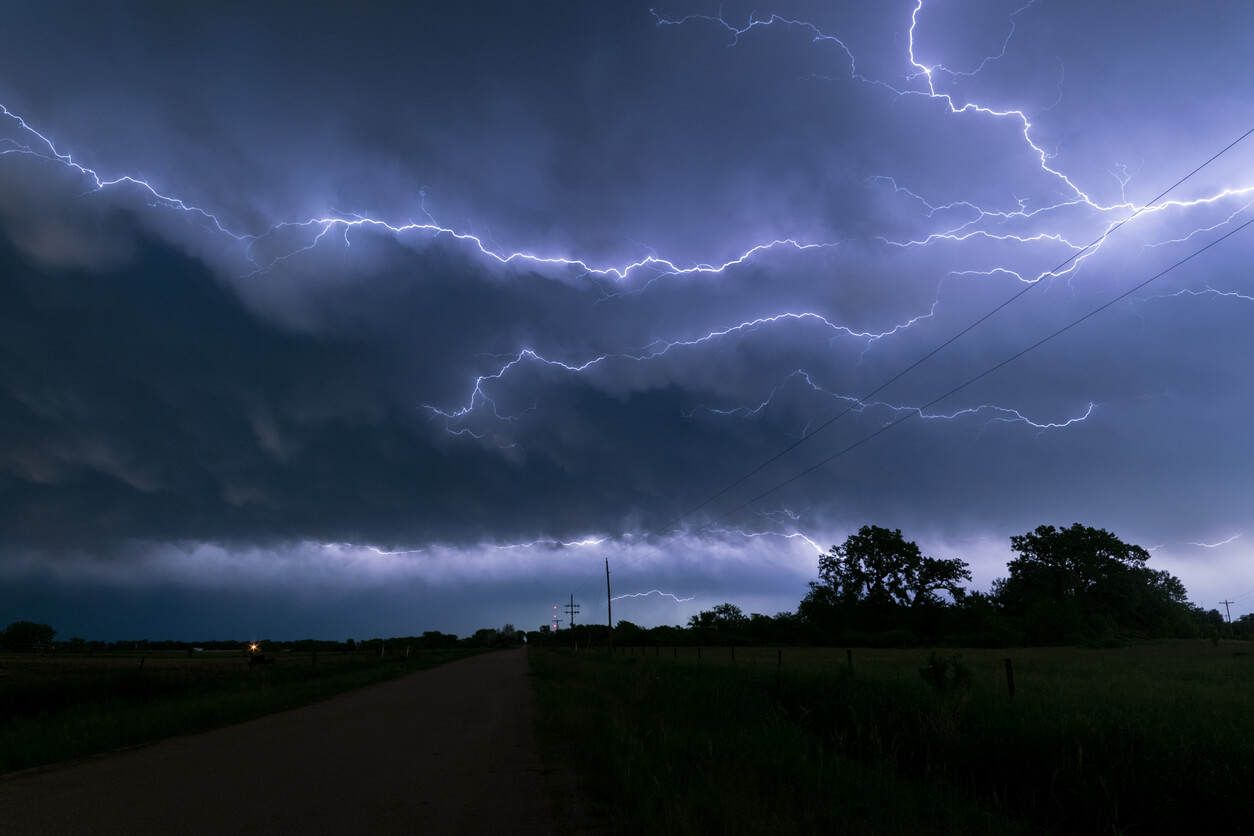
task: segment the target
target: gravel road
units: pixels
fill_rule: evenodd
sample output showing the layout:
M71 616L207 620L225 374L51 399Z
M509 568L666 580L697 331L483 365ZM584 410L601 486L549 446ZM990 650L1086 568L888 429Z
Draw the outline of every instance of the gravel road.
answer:
M50 834L497 834L549 836L557 830L551 797L542 774L533 732L533 705L525 649L488 653L336 697L323 702L205 733L191 735L63 766L37 770L0 778L0 831L9 836Z

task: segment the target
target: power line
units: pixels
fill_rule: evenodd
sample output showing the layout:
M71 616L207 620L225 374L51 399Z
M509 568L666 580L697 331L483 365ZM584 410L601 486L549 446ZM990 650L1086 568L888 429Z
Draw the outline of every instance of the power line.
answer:
M1165 197L1254 133L1251 128L1219 150L1127 217L1107 229L1089 244L984 314L892 376L802 438L790 444L703 501L651 531L653 535L663 534L689 516L720 498L810 440L874 396L929 360L1029 292L1046 278L1053 276L1135 218L1152 208ZM909 413L728 511L706 525L704 529L724 519L914 417L922 414L924 410L945 399L1056 337L1154 281L1251 224L1247 222L1147 280L1030 346Z
M1149 278L1022 350L989 368L920 407L915 408L902 417L867 435L727 512L710 523L716 523L881 435L915 417L923 415L923 411L1011 363L1129 296L1253 224L1253 217L1222 236Z
M935 356L958 340L1032 290L1047 277L1054 276L1082 255L1104 241L1117 230L1152 207L1177 188L1254 133L1252 127L1127 217L1112 226L1086 246L1052 269L1042 274L1032 282L888 379L803 437L782 449L699 504L690 508L652 533L659 534L716 500L759 473L773 463L815 437L824 430L880 392Z

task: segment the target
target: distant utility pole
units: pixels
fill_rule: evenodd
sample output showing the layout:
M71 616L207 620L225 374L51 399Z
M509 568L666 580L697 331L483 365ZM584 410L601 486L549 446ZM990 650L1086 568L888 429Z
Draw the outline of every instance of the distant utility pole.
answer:
M579 611L579 605L575 604L573 600L573 593L571 596L570 603L564 608L570 617L570 625L571 629L575 625L574 621L574 617Z
M1227 614L1227 619L1229 627L1230 635L1233 631L1232 624L1229 607L1234 601L1223 600L1223 601L1219 602L1225 606L1225 611Z
M612 611L612 600L610 592L610 578L609 580L610 571L608 565L608 557L605 561L606 571L607 593L607 622L609 629L609 644L610 652L613 653L613 634Z

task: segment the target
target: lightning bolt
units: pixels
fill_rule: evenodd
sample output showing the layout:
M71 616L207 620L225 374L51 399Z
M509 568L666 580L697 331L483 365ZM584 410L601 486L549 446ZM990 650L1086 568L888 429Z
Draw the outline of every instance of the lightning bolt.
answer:
M490 246L484 237L437 223L423 203L421 210L428 220L396 222L349 212L278 222L260 231L242 232L229 229L214 213L164 193L145 179L129 175L109 178L75 161L72 155L59 151L49 137L35 129L23 118L0 103L0 113L16 131L12 135L0 136L0 156L18 154L61 165L82 175L88 182L87 192L99 192L131 186L143 193L151 205L180 210L203 219L216 231L241 244L254 276L267 272L280 263L309 252L332 236L350 245L350 232L365 230L401 237L412 235L450 239L465 245L490 261L504 266L522 264L532 268L554 268L579 274L623 281L636 274L683 276L697 274L719 274L766 253L777 250L798 252L835 247L833 242L805 242L790 237L752 244L738 255L718 263L700 262L683 264L653 254L617 265L595 264L581 258L539 254L522 250L509 252ZM302 243L286 244L284 238L300 238ZM266 249L276 249L276 254L264 255Z
M1197 546L1203 548L1211 549L1218 548L1233 542L1243 536L1242 534L1235 534L1224 540L1214 543L1190 542L1187 545Z
M814 540L802 533L798 532L785 533L772 531L747 531L740 529L724 529L709 528L705 530L712 534L748 539L771 538L777 538L787 540L799 540L811 547L819 554L827 551Z
M1016 31L1017 18L1036 3L1028 2L1009 14L1009 26L999 52L985 57L971 70L954 70L938 63L927 63L920 57L915 35L925 2L918 0L911 11L907 42L905 87L861 73L856 57L846 42L808 22L775 14L765 18L750 17L744 25L734 25L722 16L692 14L673 20L652 9L657 26L679 26L701 22L719 25L729 33L729 46L735 46L754 31L780 27L803 28L814 43L835 45L847 60L849 80L875 86L896 97L921 97L942 102L950 116L1010 121L1039 164L1039 170L1057 183L1065 195L1055 202L1038 205L1020 197L1011 209L987 208L965 200L936 203L884 174L867 178L871 184L886 184L894 194L907 197L927 220L955 218L953 223L919 236L898 239L875 235L884 246L903 250L978 242L1018 247L1033 261L1061 262L1060 266L1031 270L1005 264L950 271L949 276L1007 276L1028 284L1061 276L1072 277L1102 249L1112 232L1130 221L1146 223L1158 214L1244 200L1219 223L1194 229L1185 236L1163 237L1145 246L1156 247L1185 243L1195 236L1232 223L1253 205L1254 186L1230 188L1189 200L1176 199L1141 206L1125 198L1131 176L1124 165L1111 172L1120 186L1121 202L1099 203L1065 171L1051 164L1051 154L1033 138L1033 121L1023 109L1000 109L958 98L940 88L941 80L971 79L1006 55ZM535 362L576 374L614 360L648 362L677 347L687 347L780 318L771 317L749 321L695 339L666 342L660 351L609 353L575 363L549 359L532 349L524 349L493 372L476 378L468 402L453 410L425 405L433 417L443 418L448 432L469 432L464 424L476 410L486 409L495 421L514 421L520 415L503 415L485 389L487 382L499 382L523 362ZM1011 407L987 403L946 413L925 413L915 407L878 402L864 404L849 396L826 392L828 396L856 406L858 412L874 406L895 415L912 411L929 420L953 420L966 416L988 416L984 423L1019 423L1038 431L1066 428L1089 419L1097 406L1090 401L1080 413L1061 421L1038 421ZM760 403L723 409L701 406L687 412L750 416L764 410L790 378L799 374L814 391L821 391L804 371L797 370ZM871 342L892 336L934 313L936 304L928 314L913 317L882 333L871 334L837 326L816 314L783 314L786 318L817 317L829 327ZM1085 228L1075 220L1080 211L1100 220L1097 230L1079 237L1059 230L1015 231L1013 225L1058 223L1059 227Z
M504 362L495 371L476 377L467 401L456 409L445 409L429 404L423 405L433 418L443 419L445 427L452 434L467 433L481 439L486 432L475 433L463 423L477 414L486 412L489 420L506 423L516 422L526 411L515 414L503 413L487 390L489 384L501 381L520 365L529 363L576 375L613 362L644 363L657 360L675 351L695 348L726 338L739 338L762 329L792 327L803 324L815 325L828 333L829 341L847 337L870 343L889 337L934 314L935 302L928 312L919 314L882 332L862 331L838 324L815 312L786 313L749 320L724 328L714 330L693 338L656 342L642 349L601 355L575 363L547 358L535 350L524 349Z
M501 265L524 264L532 268L548 268L622 281L637 273L648 274L650 282L660 275L720 274L770 251L801 251L838 246L832 242L779 238L746 246L739 254L719 262L682 263L654 254L618 264L596 264L576 256L540 254L524 250L507 251L493 246L481 236L436 222L422 200L421 211L427 220L392 221L353 213L338 213L278 222L260 230L242 231L229 228L215 213L164 192L146 179L131 175L108 177L80 163L22 117L0 104L0 114L16 129L11 136L0 136L0 155L20 154L59 164L84 176L91 192L130 187L137 189L150 203L195 215L216 231L241 244L256 274L317 247L332 236L349 245L351 231L366 230L402 237L447 238L463 244L486 259ZM886 175L871 179L889 183L894 192L909 194L924 207L926 217L965 211L974 216L958 225L917 238L897 240L881 237L884 242L899 247L927 246L943 240L959 242L977 238L1026 244L1051 242L1077 252L1080 245L1060 233L1021 234L977 228L980 222L1004 223L1013 219L1026 220L1079 205L1103 213L1136 213L1188 207L1254 193L1254 186L1226 190L1216 195L1152 207L1123 202L1105 205L1095 200L1066 173L1050 165L1051 154L1033 139L1033 122L1021 109L999 109L972 101L959 101L953 93L940 90L940 80L971 79L1005 56L1015 35L1018 17L1037 3L1031 0L1008 15L1009 26L999 52L984 57L972 70L955 70L938 63L926 63L919 55L916 33L925 2L918 0L911 11L907 33L905 86L864 75L858 68L856 57L845 41L808 22L775 14L762 19L751 16L744 25L734 25L721 16L693 14L670 20L655 9L650 10L658 27L707 22L726 29L732 47L756 30L783 27L801 28L810 34L812 43L837 46L848 65L847 79L881 88L892 97L920 96L941 102L951 115L1009 120L1018 127L1023 143L1036 156L1041 171L1057 181L1068 195L1063 201L1031 209L1023 199L1013 211L985 209L964 200L934 205ZM295 235L302 243L278 245L276 254L262 254L269 244ZM1019 270L1003 270L1031 282L1052 274L1050 270L1027 279ZM1118 174L1124 186L1130 177L1125 172ZM1165 239L1163 244L1183 239Z
M565 548L585 548L598 546L611 541L609 537L588 537L570 541L553 538L544 538L528 541L512 543L494 543L480 544L484 548L497 551L511 551L545 549L550 551ZM351 550L364 550L379 556L386 557L423 554L441 550L455 548L451 546L432 545L416 549L390 550L367 544L340 542L319 543L315 544L323 549L340 551Z
M610 601L616 601L629 598L639 598L657 595L656 596L669 598L678 603L686 603L694 600L696 596L680 597L674 594L655 589L645 592L624 594L612 597Z
M886 411L891 417L883 421L885 425L895 423L906 413L915 413L923 419L952 421L967 416L988 415L984 427L997 423L1020 423L1041 431L1064 428L1087 420L1096 409L1096 404L1089 403L1083 413L1062 421L1044 422L1032 419L1016 409L989 404L963 408L948 413L926 412L920 407L891 404L883 401L864 401L856 397L829 391L815 383L808 372L798 369L790 374L784 382L774 387L766 399L755 405L726 408L699 406L685 413L685 417L692 417L702 412L718 416L752 417L766 410L791 380L801 380L811 390L849 407L853 412L862 413L872 409ZM800 431L803 438L809 434L810 424Z
M949 276L1009 277L1027 284L1062 275L1072 277L1105 246L1112 231L1129 222L1147 225L1157 216L1238 204L1215 224L1195 228L1185 235L1160 234L1145 246L1158 247L1182 244L1200 233L1233 223L1254 204L1254 185L1230 187L1199 197L1140 205L1126 198L1132 176L1124 165L1111 172L1119 186L1121 200L1102 203L1052 160L1054 156L1035 137L1034 120L1025 109L1001 108L960 98L956 89L1007 56L1023 13L1037 4L1028 1L1010 13L1001 48L963 70L925 59L917 33L926 2L917 0L910 12L900 80L877 78L863 71L849 42L807 21L774 14L735 25L723 16L692 14L673 20L651 9L657 27L713 25L728 31L730 48L777 28L803 30L816 48L834 48L845 67L843 79L874 88L894 100L909 98L938 102L953 119L1009 124L1045 179L1053 184L1057 200L1017 197L1006 207L988 207L966 200L935 200L891 175L875 175L866 180L909 204L932 227L916 235L876 235L871 239L892 250L908 251L949 245L965 252L973 242L1005 249L1012 262L955 267ZM137 193L150 205L184 213L236 244L255 277L335 240L349 247L355 235L380 234L403 240L449 240L491 264L552 272L647 288L661 277L716 276L769 254L791 255L840 247L843 241L780 237L745 244L730 259L682 261L653 253L616 263L595 263L586 257L505 249L483 236L438 222L419 193L415 219L387 219L336 210L247 230L235 229L213 211L187 202L138 175L107 176L80 163L22 117L0 104L6 131L0 138L0 156L22 156L61 167L83 177L87 193L121 190ZM504 410L494 392L523 367L540 366L568 375L583 375L613 363L644 364L719 340L740 338L765 328L810 323L827 330L829 339L850 338L870 344L898 335L935 314L936 302L930 308L876 332L846 326L813 311L789 311L748 319L695 336L655 341L640 349L615 351L578 359L558 359L537 348L523 348L471 382L468 398L458 407L423 403L422 408L452 435L491 441L504 450L518 446L509 429L536 407ZM1005 405L983 404L947 413L923 413L914 407L877 401L856 404L860 412L873 407L894 414L913 411L933 421L985 416L985 423L1016 423L1040 431L1070 427L1093 415L1094 405L1065 421L1041 421ZM690 413L754 415L770 404L771 397L756 405L727 408L698 407ZM1209 288L1181 293L1229 296ZM824 391L825 396L849 403L849 396ZM814 391L820 391L806 372L797 371ZM1062 260L1058 267L1030 266Z
M1157 213L1193 208L1254 194L1254 186L1230 188L1191 200L1174 200L1152 205L1138 205L1132 202L1103 203L1095 199L1068 174L1050 164L1051 154L1033 139L1033 120L1022 109L1000 109L972 101L959 101L954 94L939 89L940 79L971 79L1005 56L1015 34L1017 17L1037 3L1033 0L1010 13L1008 30L999 52L983 58L973 70L953 70L939 63L927 64L919 57L916 33L925 2L917 0L912 10L907 34L905 86L864 75L858 68L856 56L844 40L823 31L813 23L774 14L762 19L751 15L744 25L733 24L721 15L691 14L674 20L653 9L652 14L658 26L677 26L701 22L721 27L730 34L729 46L735 46L754 31L775 28L799 28L810 34L812 43L836 45L848 65L846 80L879 87L895 98L921 97L940 102L954 117L980 117L1014 123L1025 146L1036 158L1040 171L1060 185L1065 195L1059 201L1033 207L1027 199L1018 199L1014 210L985 208L965 200L935 203L903 185L893 176L875 175L867 182L887 184L895 195L905 195L920 208L925 219L967 215L953 225L912 238L898 239L876 236L883 244L904 249L934 245L942 242L961 243L975 239L1025 245L1046 243L1075 255L1060 268L1032 271L1002 266L983 274L1003 273L1026 283L1073 272L1100 249L1113 229L1134 218L1146 220ZM1113 215L1093 243L1081 243L1058 231L1025 234L1003 229L1009 222L1044 222L1078 210L1100 215ZM1130 178L1124 166L1116 175L1123 193ZM1227 223L1249 208L1248 202L1229 216ZM1178 243L1186 239L1168 238L1157 243Z

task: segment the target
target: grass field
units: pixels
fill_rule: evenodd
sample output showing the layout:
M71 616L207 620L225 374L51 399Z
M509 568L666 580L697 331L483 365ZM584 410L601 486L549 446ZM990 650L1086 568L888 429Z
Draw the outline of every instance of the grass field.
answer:
M621 833L660 828L682 833L935 832L1175 833L1249 828L1254 770L1254 661L1241 643L1173 642L1114 649L937 650L935 659L946 666L929 664L929 650L853 650L851 666L845 650L735 648L701 648L652 648L606 653L531 652L545 731L597 788L616 788L601 795ZM1004 659L1012 659L1016 695L1009 698ZM920 673L930 667L932 685Z
M248 657L236 652L159 652L142 655L68 655L0 654L0 773L68 760L176 735L199 731L313 702L344 691L469 656L481 650L436 650L386 657L332 653L308 654L280 654L275 664L249 669Z

